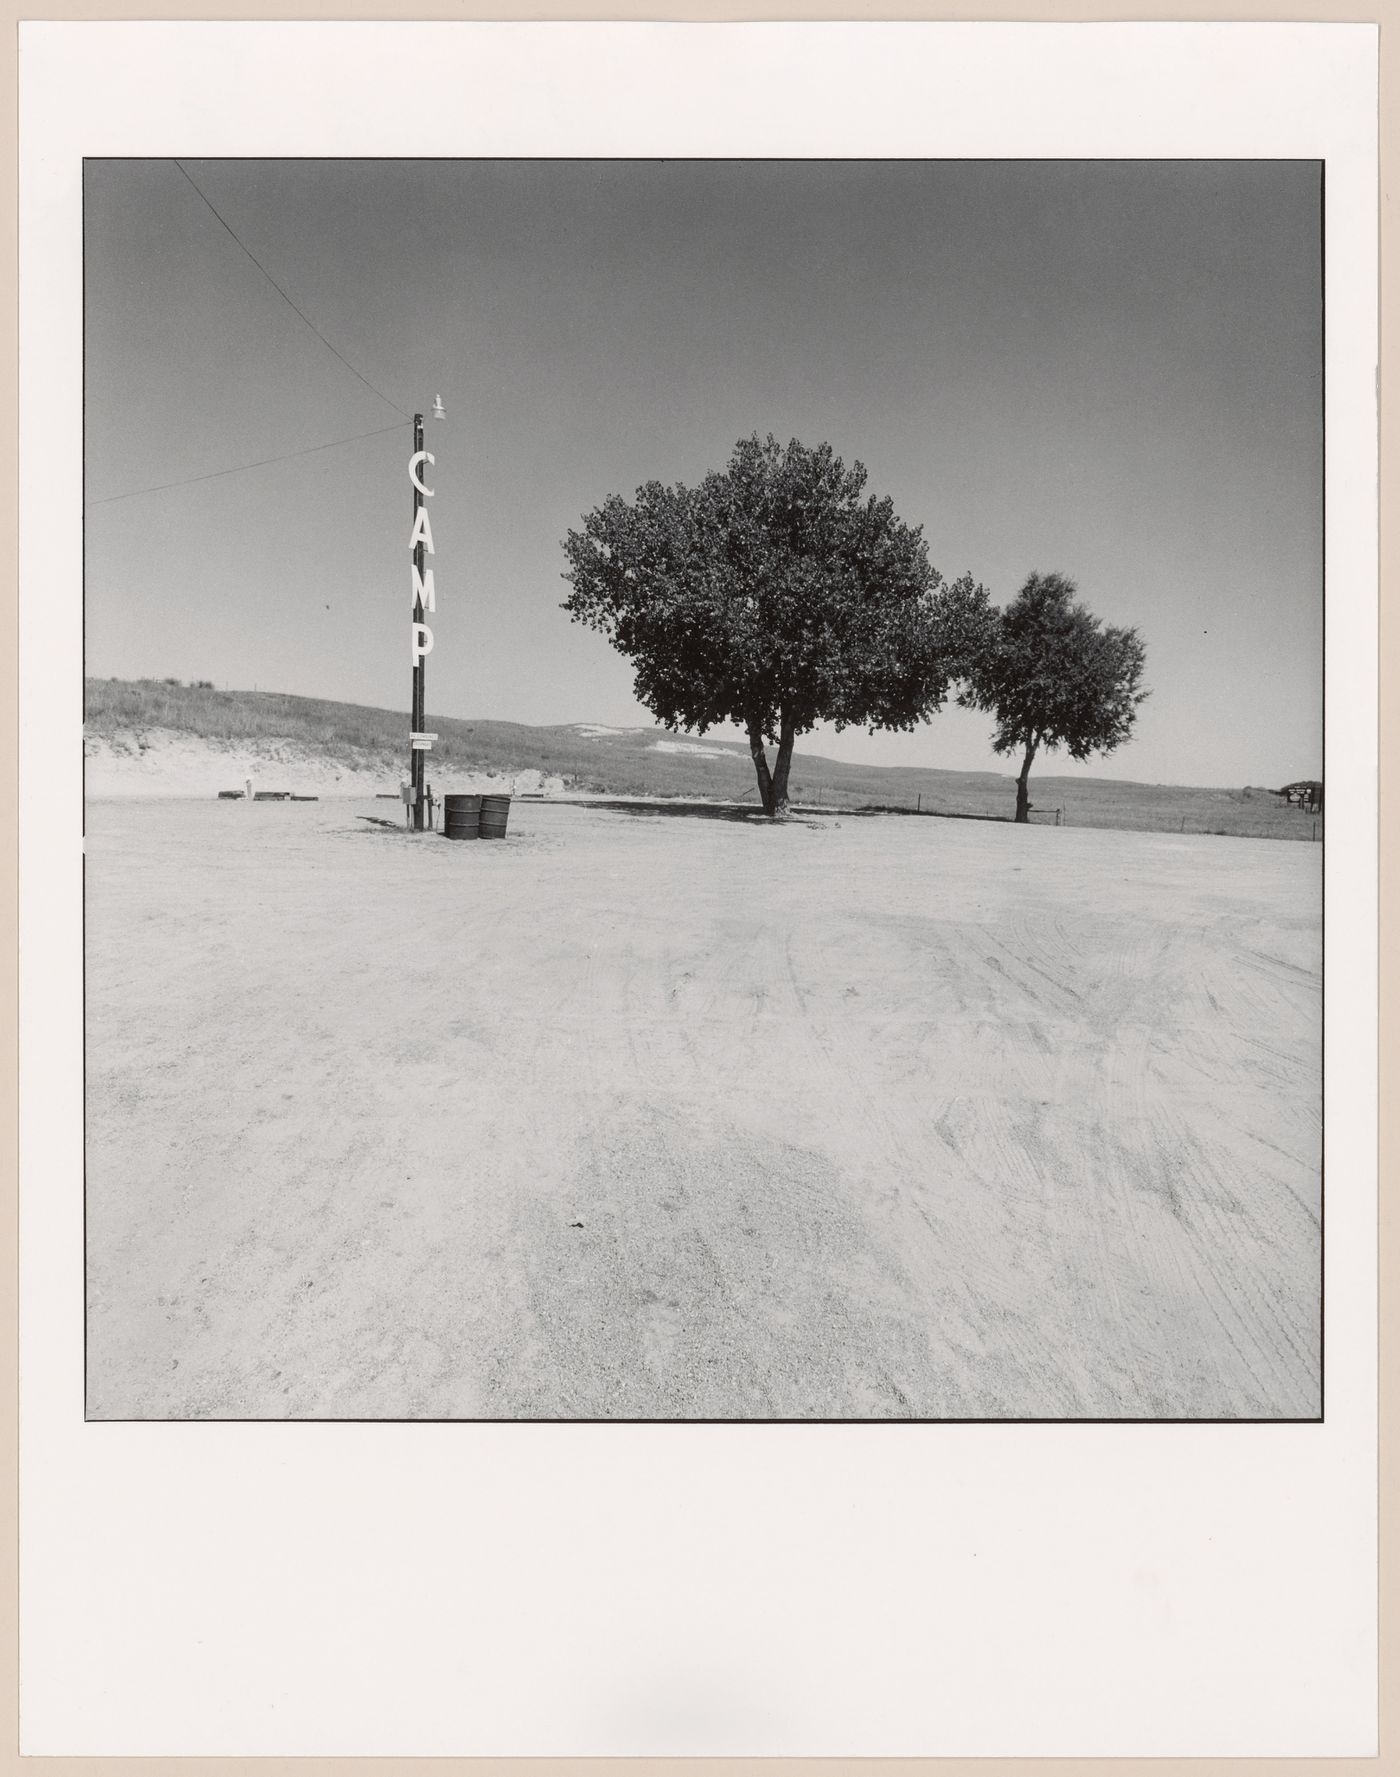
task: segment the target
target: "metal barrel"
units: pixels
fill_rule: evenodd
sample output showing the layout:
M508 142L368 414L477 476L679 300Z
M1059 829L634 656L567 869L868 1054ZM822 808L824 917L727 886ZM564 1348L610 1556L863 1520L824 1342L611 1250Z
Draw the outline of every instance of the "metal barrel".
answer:
M465 840L478 838L483 798L477 794L449 794L443 797L444 822L443 831L448 839Z
M481 798L480 823L480 836L484 839L497 839L505 837L511 799L510 795L486 795Z

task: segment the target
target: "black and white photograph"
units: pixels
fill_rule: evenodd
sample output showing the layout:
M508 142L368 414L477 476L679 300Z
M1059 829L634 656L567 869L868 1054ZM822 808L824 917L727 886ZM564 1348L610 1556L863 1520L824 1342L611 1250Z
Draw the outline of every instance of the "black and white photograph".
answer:
M87 159L83 172L86 1416L91 1420L1264 1421L1318 1419L1322 1400L1323 166L1316 160Z
M1375 23L287 20L26 21L19 31L19 1747L31 1758L1374 1758L1378 1728L1379 498L1378 32Z

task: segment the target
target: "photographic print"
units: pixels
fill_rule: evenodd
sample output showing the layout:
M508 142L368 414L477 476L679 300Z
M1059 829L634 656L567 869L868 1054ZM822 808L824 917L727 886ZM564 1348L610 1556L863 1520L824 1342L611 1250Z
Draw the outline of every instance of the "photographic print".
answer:
M1322 1417L1323 165L1317 160L202 159L88 158L83 169L86 1414L90 1420L1295 1421Z

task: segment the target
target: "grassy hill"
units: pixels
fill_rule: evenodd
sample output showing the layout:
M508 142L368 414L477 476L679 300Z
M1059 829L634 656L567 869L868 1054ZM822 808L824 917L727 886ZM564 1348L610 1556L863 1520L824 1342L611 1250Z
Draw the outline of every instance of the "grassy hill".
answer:
M576 791L605 795L717 799L758 804L755 780L746 745L648 727L620 730L589 723L539 727L430 715L427 726L440 736L432 755L433 778L446 789L455 773L538 771ZM386 790L397 784L404 765L407 721L404 713L283 694L220 690L206 684L88 679L85 683L85 730L95 740L117 740L157 729L219 744L281 742L360 771L384 773ZM1149 785L1037 774L1031 779L1036 821L1054 820L1058 809L1064 824L1311 840L1322 822L1284 805L1264 788L1220 789ZM1008 820L1014 808L1014 779L1007 773L852 765L798 749L789 783L795 802L851 809L870 808Z

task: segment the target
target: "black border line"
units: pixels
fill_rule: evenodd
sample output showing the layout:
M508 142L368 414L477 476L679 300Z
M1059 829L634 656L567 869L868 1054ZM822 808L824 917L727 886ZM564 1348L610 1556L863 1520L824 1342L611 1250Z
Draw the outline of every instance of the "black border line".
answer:
M89 272L87 199L89 157L83 157L80 188L81 271L80 276L81 373L80 410L81 436L80 488L81 514L80 554L82 581L80 603L80 629L83 685L81 691L84 718L79 735L82 806L80 813L80 899L82 928L80 966L82 1020L81 1049L82 1108L80 1118L83 1160L82 1219L83 1258L82 1292L83 1408L86 1422L89 1394L89 1246L87 1170L88 1138L88 1033L86 823L86 754L85 747L87 575L87 472L88 464L86 399L88 338L87 293Z
M968 1426L991 1427L1034 1426L1160 1426L1183 1427L1320 1425L1321 1417L1240 1417L1217 1416L1197 1418L1083 1417L992 1418L988 1419L894 1415L875 1418L764 1417L738 1418L642 1418L613 1416L459 1418L397 1417L353 1418L299 1414L280 1416L214 1417L84 1417L88 1426L123 1425L366 1425L542 1426L601 1425L700 1425L742 1428L758 1426Z
M1327 780L1327 487L1326 377L1327 365L1326 299L1326 158L1318 162L1318 209L1320 289L1320 415L1322 474L1321 499L1321 551L1320 574L1322 613L1321 667L1322 671L1322 769L1324 790L1321 871L1321 986L1319 1016L1319 1061L1321 1088L1319 1148L1319 1239L1318 1272L1319 1327L1318 1336L1319 1388L1318 1423L1325 1422L1326 1378L1326 1160L1325 1137L1326 1120L1327 904L1328 900L1325 787Z
M88 1412L89 1382L88 1247L86 754L81 765L82 1042L83 1418L84 1426L128 1425L450 1425L455 1426L690 1425L744 1428L759 1426L1163 1426L1168 1427L1321 1425L1325 1423L1326 1368L1326 1168L1325 1164L1327 852L1325 822L1322 838L1322 982L1319 1038L1322 1096L1319 1216L1319 1405L1317 1415L1164 1417L1047 1416L978 1418L887 1415L871 1418L825 1417L484 1417L201 1416L95 1417ZM416 165L585 164L824 166L1042 165L1315 164L1318 169L1322 465L1321 484L1321 573L1323 634L1321 656L1322 772L1326 784L1327 451L1326 446L1326 159L1300 156L1016 157L893 157L693 156L229 156L187 157L199 164L274 165L297 164L356 165L411 163ZM87 205L89 164L156 164L177 157L156 155L86 156L82 158L80 217L82 264L80 281L81 373L81 664L86 681L87 513Z

